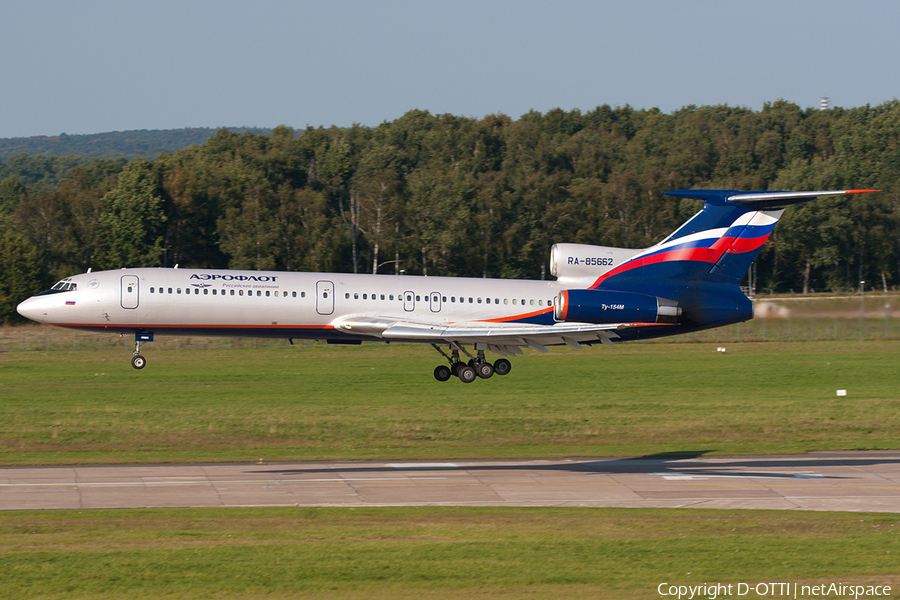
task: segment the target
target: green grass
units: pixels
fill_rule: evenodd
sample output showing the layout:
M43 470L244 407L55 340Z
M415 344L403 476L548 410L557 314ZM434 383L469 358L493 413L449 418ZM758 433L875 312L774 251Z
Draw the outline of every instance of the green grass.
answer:
M900 341L727 344L727 354L716 353L716 344L636 344L580 350L564 348L514 358L512 374L466 385L455 379L441 384L430 375L439 358L428 346L294 347L254 349L164 350L147 345L148 366L142 372L131 369L128 350L27 352L0 353L0 464L35 464L323 459L534 457L636 455L671 452L748 453L795 453L813 450L897 448L900 443ZM836 389L848 389L847 397L836 397Z
M661 583L695 585L707 582L864 582L899 585L900 515L747 511L587 509L494 509L474 508L270 509L181 509L113 511L55 511L0 514L0 598L363 598L370 600L381 598L659 598L655 588Z

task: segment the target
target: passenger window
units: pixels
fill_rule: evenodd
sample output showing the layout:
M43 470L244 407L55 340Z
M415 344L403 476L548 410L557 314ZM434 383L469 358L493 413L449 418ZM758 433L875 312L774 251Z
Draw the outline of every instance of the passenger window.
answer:
M291 292L293 298L296 298L297 296L296 290ZM349 292L347 295L348 299L349 297Z
M415 295L417 296L415 297L417 302L421 300L419 295Z
M513 299L512 302L513 305L517 305L517 299Z
M389 300L392 300L390 301L394 300L394 295L389 295Z
M489 304L491 303L491 299L490 298L486 298L486 303Z
M383 294L381 294L380 297L381 300L385 300L385 295Z
M243 290L239 290L239 295L242 296L244 292ZM231 290L231 294L234 295L234 290Z
M442 297L442 302L446 303L447 301L447 297Z
M267 290L265 293L266 297L270 297L270 291Z
M482 302L482 298L480 297L477 298L477 303L481 304Z
M212 292L213 295L217 295L217 290L215 289L213 289Z
M469 297L468 300L469 303L473 303L473 298L471 297Z
M353 295L354 299L358 299L359 298L359 294L358 293L354 293Z
M455 301L455 296L451 296L451 303L455 303L456 299Z
M521 305L525 306L524 305L526 304L526 300L525 299L521 299Z
M199 295L200 291L199 288L194 288L194 295Z
M181 294L181 288L177 288L176 290L177 294Z
M363 300L368 299L366 293L363 293L362 298L365 299Z
M494 302L495 304L499 304L500 302L498 298L495 298Z
M153 292L154 294L155 289L154 291L154 287L151 287L150 290L151 295Z
M412 297L411 295L407 295L406 300L408 301L412 301Z
M534 299L531 299L530 301L530 305L533 306L535 305L535 303Z
M323 293L323 298L328 298L328 293L329 292L325 291Z

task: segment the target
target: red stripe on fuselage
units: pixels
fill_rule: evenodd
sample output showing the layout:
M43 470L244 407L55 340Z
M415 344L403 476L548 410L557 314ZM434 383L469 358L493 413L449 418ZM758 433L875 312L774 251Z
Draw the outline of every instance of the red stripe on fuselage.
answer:
M323 329L332 330L335 326L327 325L259 325L245 324L241 325L229 324L216 325L212 324L118 324L106 322L107 323L46 323L54 326L74 328L137 329L155 330L160 329L261 329Z

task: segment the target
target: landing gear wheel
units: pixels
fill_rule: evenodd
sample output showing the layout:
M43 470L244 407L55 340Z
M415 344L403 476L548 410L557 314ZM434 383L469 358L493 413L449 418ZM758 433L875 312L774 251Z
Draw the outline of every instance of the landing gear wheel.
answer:
M133 368L138 369L143 369L146 364L146 360L143 356L139 355L135 355L131 361Z
M511 363L506 359L501 358L496 361L493 366L494 372L498 375L504 375L508 374L511 370Z
M465 363L461 362L455 362L451 367L451 375L459 377L459 370L465 367Z
M494 367L490 363L486 362L478 363L475 367L476 373L480 378L487 379L491 377L494 373Z
M449 380L452 374L449 367L444 365L440 365L434 369L434 377L439 381L443 382Z
M470 383L474 381L477 376L475 371L471 366L465 365L458 370L458 375L459 379L465 383Z

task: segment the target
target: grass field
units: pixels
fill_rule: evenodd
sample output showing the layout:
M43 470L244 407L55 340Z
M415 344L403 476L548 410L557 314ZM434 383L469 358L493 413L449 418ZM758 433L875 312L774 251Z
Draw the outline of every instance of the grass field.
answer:
M725 454L801 452L820 449L889 448L899 447L900 341L727 343L725 354L715 351L723 343L635 344L576 351L564 348L517 358L511 375L473 383L437 382L430 375L438 356L427 347L369 345L357 348L321 346L252 348L147 346L148 368L133 371L125 348L0 352L0 464L33 464L334 459L597 456L700 452ZM659 598L656 586L772 581L889 585L900 590L900 515L885 514L677 510L439 508L250 508L105 511L21 511L0 513L0 598L268 598L380 599L519 598Z
M697 510L405 508L348 509L192 509L120 511L61 511L0 513L0 598L132 598L324 598L375 599L516 598L660 598L656 590L660 583L678 584L784 582L892 585L893 596L900 587L900 515Z
M121 349L69 352L7 352L0 354L0 464L35 464L333 459L599 456L681 452L740 453L792 453L825 449L879 449L900 447L900 342L894 341L727 344L727 353L716 352L717 344L635 344L580 350L554 348L547 356L534 352L514 360L512 374L466 385L454 380L440 384L430 375L439 358L428 346L296 347L199 350L156 350L147 346L148 367L138 372L129 366L130 353ZM836 397L836 389L848 389L847 397Z

